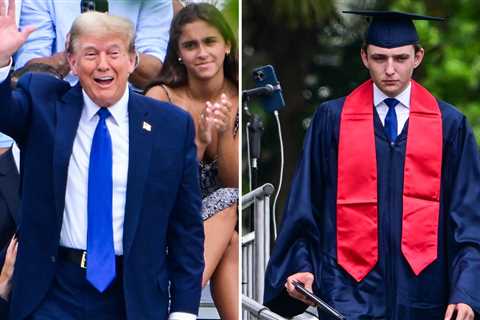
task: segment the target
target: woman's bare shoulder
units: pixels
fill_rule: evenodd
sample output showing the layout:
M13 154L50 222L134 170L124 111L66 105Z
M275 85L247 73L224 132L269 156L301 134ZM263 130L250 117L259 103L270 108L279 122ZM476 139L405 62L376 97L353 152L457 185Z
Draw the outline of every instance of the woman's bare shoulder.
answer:
M171 91L171 88L170 88L165 85L158 85L151 87L145 94L146 96L151 97L157 99L161 101L164 101L172 103L171 99L171 95L169 91Z

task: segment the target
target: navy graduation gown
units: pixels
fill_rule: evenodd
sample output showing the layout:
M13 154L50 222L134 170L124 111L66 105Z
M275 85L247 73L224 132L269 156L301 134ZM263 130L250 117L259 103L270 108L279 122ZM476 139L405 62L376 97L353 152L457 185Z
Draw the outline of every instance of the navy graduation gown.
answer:
M438 100L442 115L443 137L443 154L437 259L416 277L401 252L403 174L408 126L408 120L393 146L389 142L383 126L376 112L374 118L378 184L378 201L379 259L375 267L363 280L358 283L336 263L336 203L338 140L341 110L344 102L342 98L324 103L317 110L305 139L303 152L291 188L283 218L282 226L266 271L264 304L283 316L292 316L303 312L307 306L299 301L289 297L284 288L285 278L297 272L308 271L314 274L314 292L344 314L349 320L372 319L408 320L443 319L447 304L461 302L470 305L476 312L480 311L480 161L477 147L473 133L465 117L451 105ZM330 319L321 314L319 319Z

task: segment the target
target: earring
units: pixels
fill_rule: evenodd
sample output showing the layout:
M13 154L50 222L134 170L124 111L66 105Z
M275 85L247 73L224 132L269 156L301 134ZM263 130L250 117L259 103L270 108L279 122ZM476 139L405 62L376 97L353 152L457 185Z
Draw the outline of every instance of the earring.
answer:
M227 57L230 53L230 51L226 51L226 52Z
M182 58L181 57L177 57L179 58L177 59L180 64L184 63L183 62Z

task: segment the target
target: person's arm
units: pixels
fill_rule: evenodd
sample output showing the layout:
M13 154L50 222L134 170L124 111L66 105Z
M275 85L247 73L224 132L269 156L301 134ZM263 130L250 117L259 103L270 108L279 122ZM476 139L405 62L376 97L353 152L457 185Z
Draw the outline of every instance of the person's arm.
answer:
M196 157L196 149L194 141L194 126L192 118L188 116L184 146L184 153L183 167L180 185L176 195L176 202L168 224L168 262L170 279L171 307L172 316L177 312L197 314L200 302L202 277L204 266L204 258L203 254L204 238L203 222L201 218L201 200L198 176L198 163Z
M449 213L448 230L454 233L448 237L450 241L449 246L451 261L449 284L450 290L449 306L446 313L446 319L450 319L451 315L455 309L461 314L461 318L457 314L457 319L464 319L462 315L473 311L480 312L480 281L478 276L480 272L480 235L479 231L480 219L480 160L478 148L473 132L464 118L462 123L459 127L458 132L454 140L448 143L447 147L452 149L446 155L445 161L449 170L446 174L454 174L452 178L453 182Z
M140 54L139 64L129 78L130 82L137 87L143 89L159 74L164 60L168 43L170 24L173 17L173 6L171 0L157 0L155 1L142 1L142 3L137 21L135 44L136 49Z
M129 81L136 87L140 89L145 89L153 80L160 73L162 66L162 61L156 57L149 54L139 53L139 63L136 67L134 71L129 77Z
M46 60L37 60L37 61L57 67L57 63L56 58L49 59L52 54L56 36L54 24L51 17L50 12L51 1L49 0L40 1L36 0L22 0L22 5L19 26L21 30L29 26L35 25L36 29L32 34L18 50L15 55L15 70L25 66L30 61L35 58L46 58Z
M30 71L30 70L34 71L38 69L43 65L49 66L54 69L53 75L61 79L63 79L70 71L70 67L68 62L66 56L65 52L61 51L63 52L58 52L50 56L40 57L30 59L24 67L15 71L23 70L22 74Z
M22 142L27 128L29 102L28 99L19 94L14 97L10 85L10 79L8 76L12 61L12 56L25 41L35 28L31 26L27 26L20 31L17 27L15 20L15 0L9 0L8 12L6 11L3 1L0 1L0 39L3 39L0 42L0 131L8 135L18 142Z

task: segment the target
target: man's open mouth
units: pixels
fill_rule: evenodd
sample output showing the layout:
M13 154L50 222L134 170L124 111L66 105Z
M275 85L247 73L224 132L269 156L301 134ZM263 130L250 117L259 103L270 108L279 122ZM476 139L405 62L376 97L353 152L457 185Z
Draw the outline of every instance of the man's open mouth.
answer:
M98 77L94 78L95 82L103 86L107 86L111 84L113 81L113 77L106 76L104 77Z

